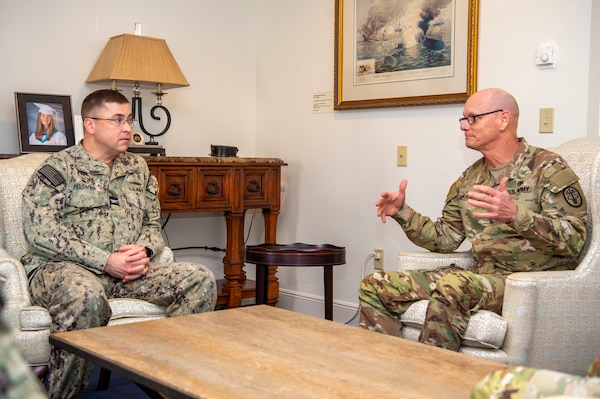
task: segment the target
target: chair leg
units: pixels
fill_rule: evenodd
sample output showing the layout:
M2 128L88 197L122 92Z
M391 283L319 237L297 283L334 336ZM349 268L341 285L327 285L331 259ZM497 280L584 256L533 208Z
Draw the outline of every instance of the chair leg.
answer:
M100 370L97 387L97 390L106 390L109 388L110 380L112 372L109 370L102 367Z
M44 382L47 375L49 371L49 369L48 365L41 365L37 366L31 366L31 369L33 373L40 381Z

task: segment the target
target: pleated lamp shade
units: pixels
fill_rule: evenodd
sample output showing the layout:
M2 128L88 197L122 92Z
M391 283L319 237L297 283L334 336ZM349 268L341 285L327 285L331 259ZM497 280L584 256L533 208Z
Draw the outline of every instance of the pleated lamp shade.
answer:
M88 78L86 83L105 82L138 82L142 84L160 84L165 88L189 86L189 84L168 47L165 40L139 35L123 34L110 38Z

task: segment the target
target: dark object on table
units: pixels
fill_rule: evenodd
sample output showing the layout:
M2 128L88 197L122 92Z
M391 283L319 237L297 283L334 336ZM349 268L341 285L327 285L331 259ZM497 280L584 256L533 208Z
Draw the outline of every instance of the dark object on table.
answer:
M209 155L216 157L235 157L237 156L238 148L233 146L215 145L211 145L211 154Z

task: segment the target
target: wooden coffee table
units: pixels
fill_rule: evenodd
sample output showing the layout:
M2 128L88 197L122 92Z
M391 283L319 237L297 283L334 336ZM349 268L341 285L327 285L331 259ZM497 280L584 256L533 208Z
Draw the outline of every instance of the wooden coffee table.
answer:
M139 384L172 398L357 398L469 398L471 388L488 373L509 366L325 320L265 305L259 305L179 317L54 334L50 338L51 344L86 358L98 365L121 374Z

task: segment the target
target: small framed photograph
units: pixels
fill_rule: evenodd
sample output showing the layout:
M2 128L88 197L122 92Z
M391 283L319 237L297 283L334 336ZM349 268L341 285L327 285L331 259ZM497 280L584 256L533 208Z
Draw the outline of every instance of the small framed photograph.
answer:
M41 152L57 152L75 144L75 137L71 104L71 99L69 95L36 94L15 92L15 98L20 148L20 153Z

